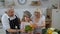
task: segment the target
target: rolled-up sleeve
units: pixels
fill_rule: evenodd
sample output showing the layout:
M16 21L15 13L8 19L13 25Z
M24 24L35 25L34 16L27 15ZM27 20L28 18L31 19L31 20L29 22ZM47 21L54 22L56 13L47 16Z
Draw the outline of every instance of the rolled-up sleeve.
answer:
M9 21L7 17L3 16L2 15L1 22L2 20L3 29L6 29L4 30L10 29Z

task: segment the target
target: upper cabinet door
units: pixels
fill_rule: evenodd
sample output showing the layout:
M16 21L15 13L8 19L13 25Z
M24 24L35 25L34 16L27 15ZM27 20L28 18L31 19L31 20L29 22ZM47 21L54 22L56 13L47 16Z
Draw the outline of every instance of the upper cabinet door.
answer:
M56 9L55 9L53 10L52 11L52 27L59 29L60 29L60 10Z

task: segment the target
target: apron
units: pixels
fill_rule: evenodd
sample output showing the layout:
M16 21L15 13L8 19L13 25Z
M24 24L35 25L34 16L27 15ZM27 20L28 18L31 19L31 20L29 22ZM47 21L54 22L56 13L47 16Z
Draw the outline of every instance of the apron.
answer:
M9 19L11 18L8 18L10 27L11 29L20 29L20 23L18 21L18 17L15 15L16 18L12 20ZM10 33L6 30L6 34L20 34L20 32L16 32ZM16 27L17 25L17 28Z

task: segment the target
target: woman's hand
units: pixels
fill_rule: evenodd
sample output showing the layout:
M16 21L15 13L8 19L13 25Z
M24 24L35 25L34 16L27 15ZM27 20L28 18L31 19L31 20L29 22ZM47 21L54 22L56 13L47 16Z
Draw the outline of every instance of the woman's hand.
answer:
M39 26L38 24L34 23L34 28L42 28L44 26Z
M34 29L35 27L36 29L37 25L36 23L32 24L34 25Z

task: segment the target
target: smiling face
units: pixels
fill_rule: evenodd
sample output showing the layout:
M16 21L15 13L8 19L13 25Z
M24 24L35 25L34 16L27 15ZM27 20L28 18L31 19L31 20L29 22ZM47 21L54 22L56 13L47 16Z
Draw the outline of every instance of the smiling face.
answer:
M15 10L11 9L7 11L8 16L12 17L13 15L14 17L14 11Z
M40 12L35 12L34 15L36 17L40 17Z
M30 21L30 18L27 14L24 18L26 22L27 20L27 22Z
M34 16L38 18L40 18L40 17L42 14L41 9L37 8L34 13Z

